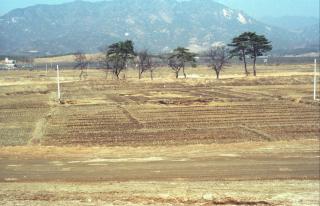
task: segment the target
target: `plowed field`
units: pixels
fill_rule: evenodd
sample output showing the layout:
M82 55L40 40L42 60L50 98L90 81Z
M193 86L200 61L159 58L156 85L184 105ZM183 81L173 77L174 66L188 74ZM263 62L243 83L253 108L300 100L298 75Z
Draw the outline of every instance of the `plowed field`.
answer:
M49 71L48 75L43 71L0 71L0 204L5 205L319 205L319 163L320 103L312 100L312 65L292 65L287 67L283 66L261 66L257 78L243 76L239 67L230 68L221 76L222 80L215 80L213 73L205 68L188 69L189 79L175 79L173 73L165 69L157 71L153 81L146 77L138 81L136 71L127 71L125 80L106 79L103 71L89 70L89 79L78 81L78 71L70 70L61 71L62 104L56 101L55 71Z

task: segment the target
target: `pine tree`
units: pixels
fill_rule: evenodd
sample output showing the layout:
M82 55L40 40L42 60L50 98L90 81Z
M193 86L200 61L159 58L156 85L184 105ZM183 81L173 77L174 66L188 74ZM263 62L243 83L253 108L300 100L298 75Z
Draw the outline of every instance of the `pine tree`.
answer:
M250 32L245 32L238 36L233 38L232 43L230 44L227 45L235 48L229 51L232 57L234 56L238 56L240 61L243 61L244 65L245 73L248 77L249 73L247 69L247 62L246 57L249 53L250 42L249 41L249 36Z
M196 61L195 60L195 54L188 51L190 50L182 47L177 47L179 48L174 49L173 53L169 58L169 66L174 70L176 74L176 78L178 78L179 71L182 69L185 79L186 77L185 68L185 64L190 61L192 65L194 65Z
M271 42L267 40L267 38L263 35L257 35L256 33L252 33L250 36L250 47L249 51L253 60L253 73L255 77L256 75L256 60L258 56L263 56L263 54L267 52L272 50L272 45L270 44Z
M255 77L256 75L256 60L258 56L262 56L265 53L272 50L272 46L270 41L268 41L264 35L258 35L254 32L245 32L240 35L234 38L233 37L232 43L227 46L235 47L230 51L230 52L232 56L238 56L240 60L244 62L244 66L246 75L247 75L248 77L249 73L247 69L247 60L246 58L249 54L253 61L253 73Z
M121 72L127 68L128 60L133 59L135 55L134 50L134 45L132 41L128 40L126 41L121 41L113 44L108 47L106 53L106 63L107 61L110 68L111 66L114 75L119 79L119 76Z

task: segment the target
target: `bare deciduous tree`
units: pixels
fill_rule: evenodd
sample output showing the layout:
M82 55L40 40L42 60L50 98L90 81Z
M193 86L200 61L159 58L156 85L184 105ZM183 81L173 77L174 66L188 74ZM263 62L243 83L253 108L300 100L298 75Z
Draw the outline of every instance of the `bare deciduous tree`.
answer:
M76 69L80 69L80 72L81 70L79 77L81 81L82 77L85 78L88 76L87 70L89 62L87 59L86 54L82 52L78 51L80 52L75 53L74 56L75 60L75 64L74 68Z
M219 47L215 47L210 49L207 54L208 57L210 62L209 67L210 67L214 70L216 74L216 78L219 79L220 73L226 65L227 65L230 58L229 52L227 48L225 46L221 46Z
M148 52L148 50L144 50L142 51L137 53L136 63L137 63L139 74L139 79L141 79L143 73L149 70L150 72L150 76L152 80L153 78L153 66L152 57Z
M105 73L105 77L106 79L108 78L108 74L111 73L113 74L113 68L112 68L110 59L107 54L108 47L104 47L106 48L101 49L102 54L103 55L99 56L97 60L98 60L99 66Z
M183 66L182 62L180 61L179 60L179 59L175 57L171 57L170 59L169 57L169 61L168 64L175 73L177 80L179 76L179 73L181 69Z

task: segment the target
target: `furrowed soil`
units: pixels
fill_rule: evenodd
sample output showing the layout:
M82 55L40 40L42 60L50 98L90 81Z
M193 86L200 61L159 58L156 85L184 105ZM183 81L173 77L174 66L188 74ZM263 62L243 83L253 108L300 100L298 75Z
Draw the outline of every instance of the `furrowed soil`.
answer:
M137 71L129 70L119 81L99 70L89 70L88 79L80 81L77 70L61 70L62 103L57 102L55 71L0 71L0 205L6 205L319 205L319 165L320 103L312 100L312 65L292 65L288 66L259 66L258 78L244 77L240 67L229 68L222 75L220 80L215 80L213 73L206 68L187 69L189 77L185 79L175 79L173 73L164 68L156 71L154 80L148 80L148 74L141 80L137 80Z

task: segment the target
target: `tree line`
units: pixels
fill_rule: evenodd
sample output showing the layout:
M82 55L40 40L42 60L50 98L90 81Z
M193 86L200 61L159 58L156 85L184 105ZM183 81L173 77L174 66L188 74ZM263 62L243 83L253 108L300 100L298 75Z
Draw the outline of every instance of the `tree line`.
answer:
M169 54L165 55L152 55L148 50L144 50L136 52L134 50L134 43L130 40L125 41L121 41L107 46L101 50L103 56L100 57L98 61L101 68L106 72L106 77L110 72L118 79L120 79L120 74L127 68L129 63L133 63L138 70L138 76L140 80L143 74L149 71L150 73L150 78L153 79L153 72L155 68L160 66L159 59L167 62L167 64L175 74L175 78L179 78L179 73L182 71L184 78L187 78L185 67L189 65L196 68L196 58L197 54L190 52L189 49L182 47L178 47ZM247 76L251 73L248 70L248 58L253 59L253 64L252 68L253 72L253 76L257 76L256 67L256 63L257 57L262 56L273 49L271 43L264 35L259 35L254 32L244 32L238 36L234 37L231 43L226 46L216 46L209 49L204 55L209 63L208 65L215 73L218 80L221 73L230 63L230 59L236 57L243 62L245 75ZM75 60L75 64L74 68L80 69L80 80L87 77L87 70L89 62L86 56L83 52L78 52L74 54Z

